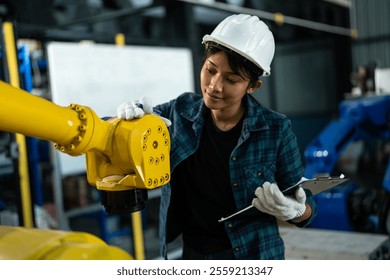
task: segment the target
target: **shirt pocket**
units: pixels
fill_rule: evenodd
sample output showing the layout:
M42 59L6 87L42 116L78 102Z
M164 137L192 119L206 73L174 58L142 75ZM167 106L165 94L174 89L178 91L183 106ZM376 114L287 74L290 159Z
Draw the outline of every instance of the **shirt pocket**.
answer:
M275 162L260 162L247 162L244 170L244 174L246 179L247 191L247 197L254 197L254 194L257 187L261 187L264 182L268 181L272 183L275 182L275 175L276 169Z

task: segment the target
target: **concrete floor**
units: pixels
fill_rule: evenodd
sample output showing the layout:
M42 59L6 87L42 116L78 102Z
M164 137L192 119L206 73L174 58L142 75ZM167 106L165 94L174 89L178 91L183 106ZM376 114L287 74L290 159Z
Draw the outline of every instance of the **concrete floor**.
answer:
M279 227L281 236L285 243L287 260L368 260L370 254L376 250L381 244L389 240L389 236L380 234L361 233L341 231L317 229L305 229L282 225ZM145 241L146 259L161 259L159 254L157 232L148 231L145 236ZM179 238L174 243L169 245L169 259L180 259L181 255L181 239Z
M369 259L369 255L383 243L389 239L389 236L380 234L361 233L316 229L303 229L285 226L280 226L280 234L285 242L286 250L286 259L295 260L300 260L304 259L311 260L365 260Z
M305 229L288 226L280 226L280 233L285 243L287 260L368 260L370 255L383 243L389 240L389 236L380 234L376 234L336 231L332 230L312 229ZM158 248L158 242L155 236L148 236L146 244L146 255L147 259L160 259ZM180 259L181 255L181 241L179 237L170 247L169 259ZM150 241L155 240L155 242Z

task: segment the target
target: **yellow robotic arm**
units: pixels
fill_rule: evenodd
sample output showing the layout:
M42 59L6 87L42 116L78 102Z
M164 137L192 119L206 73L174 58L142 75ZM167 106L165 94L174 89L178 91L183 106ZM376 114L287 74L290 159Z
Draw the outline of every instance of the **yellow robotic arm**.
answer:
M38 97L0 81L0 101L2 105L0 112L0 130L21 134L54 142L57 149L72 156L86 155L87 177L89 183L101 191L102 203L108 213L119 213L125 211L135 212L143 209L147 196L147 190L159 187L169 182L170 178L170 161L169 157L170 145L170 138L168 130L165 124L158 116L148 115L132 121L117 120L112 123L103 120L90 108L72 103L69 107L62 107L42 98Z
M10 226L0 226L0 262L3 260L133 260L133 257L129 255L126 251L118 247L109 245L99 238L91 234L82 232L51 230Z

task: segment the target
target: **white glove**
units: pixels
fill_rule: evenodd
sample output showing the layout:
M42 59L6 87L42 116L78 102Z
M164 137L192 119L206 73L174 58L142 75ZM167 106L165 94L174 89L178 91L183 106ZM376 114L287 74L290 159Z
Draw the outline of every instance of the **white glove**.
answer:
M130 120L143 117L146 114L154 114L153 109L152 102L150 98L146 97L142 97L141 99L120 104L117 109L117 118L122 119ZM170 120L163 117L159 116L164 122L167 126L171 126L171 122Z
M153 111L152 103L150 99L146 97L142 97L139 101L137 100L124 103L119 105L117 109L117 116L119 119L123 119L130 120L136 118L140 118L144 116L146 114L151 114Z
M262 187L258 187L255 192L256 198L253 199L252 205L262 212L272 215L283 221L287 221L292 219L301 217L305 213L306 209L306 194L303 188L299 187L295 193L296 199L290 197L284 196L275 183L265 182Z

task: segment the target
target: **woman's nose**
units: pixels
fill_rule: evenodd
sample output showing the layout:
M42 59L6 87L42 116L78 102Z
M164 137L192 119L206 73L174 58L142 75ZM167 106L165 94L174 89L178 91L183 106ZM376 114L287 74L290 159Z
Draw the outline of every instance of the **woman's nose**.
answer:
M221 77L214 77L210 82L209 87L213 89L213 90L218 92L222 92L223 86L222 80Z

